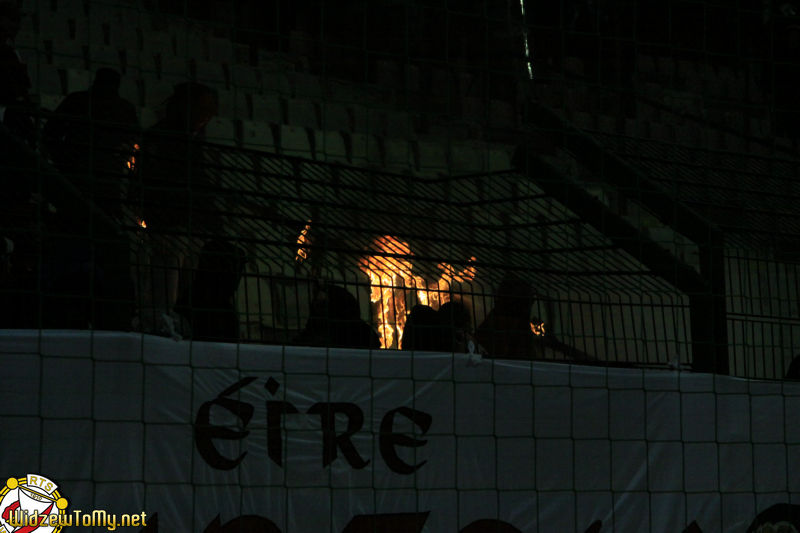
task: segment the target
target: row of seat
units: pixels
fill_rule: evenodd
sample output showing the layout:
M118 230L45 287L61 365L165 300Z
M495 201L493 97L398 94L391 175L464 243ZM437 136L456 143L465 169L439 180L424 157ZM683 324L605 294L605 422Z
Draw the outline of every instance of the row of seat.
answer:
M158 20L131 4L103 5L82 0L25 0L32 17L27 17L16 43L29 67L35 91L40 94L43 107L55 107L63 94L88 88L96 68L107 65L124 73L120 94L137 106L145 127L155 122L175 83L192 79L214 87L219 95L219 115L208 127L209 139L222 143L357 164L384 165L394 169L436 174L450 169L466 172L509 168L507 151L495 150L480 142L448 144L447 123L441 129L423 128L416 114L390 105L386 90L355 83L324 81L310 73L286 71L280 57L265 52L258 55L259 66L249 65L250 51L179 20ZM468 121L500 127L515 126L518 119L510 103L466 96L457 105ZM449 73L435 70L431 73L434 85L447 86ZM418 139L421 130L441 134L441 138ZM419 70L406 65L407 77L420 78ZM398 64L384 62L386 71L398 69ZM465 74L459 83L469 84L469 76Z
M394 136L385 129L377 134L364 132L350 132L338 127L347 116L335 118L334 110L338 108L332 105L330 115L333 119L326 124L297 122L281 123L278 114L272 116L260 110L255 119L236 119L225 116L217 116L206 127L206 136L211 142L250 149L282 153L288 155L363 166L388 168L398 172L411 171L433 175L450 170L458 172L478 172L486 170L507 170L510 166L509 148L490 145L480 141L448 141L442 138L411 139L407 136ZM140 123L145 128L152 126L161 117L161 111L151 107L139 107ZM90 82L89 71L68 71L70 85L86 88ZM52 109L60 103L63 94L44 93L40 98L42 107ZM61 83L60 79L52 83Z
M511 167L511 146L494 145L479 141L455 141L447 142L439 138L422 138L410 141L408 139L307 128L293 125L282 125L248 120L232 121L217 117L206 127L206 137L211 142L238 146L247 149L281 153L287 155L374 168L382 168L399 173L411 172L423 176L435 176L452 173L472 173L507 170Z
M217 88L219 99L219 115L225 118L262 121L306 127L413 139L417 135L420 119L415 113L384 107L372 107L355 103L346 103L303 96L311 82L300 77L288 77L276 74L274 79L282 79L286 86L285 93L260 93L243 88L229 89ZM91 83L93 71L77 68L60 68L55 64L49 64L39 53L24 48L21 53L28 65L35 91L43 94L62 95L87 88ZM162 104L172 92L174 84L192 78L187 76L164 79L148 76L136 76L124 75L119 93L138 107L156 107ZM518 118L513 107L506 102L493 100L488 102L475 98L464 98L461 102L461 111L465 120L497 127L514 127ZM302 84L289 84L302 79Z
M567 118L579 128L590 132L597 131L640 139L650 139L667 143L672 143L723 151L741 151L750 149L755 145L743 135L713 128L709 128L698 122L688 120L678 124L672 124L644 118L629 119L606 115L595 115L578 111L565 114ZM754 119L750 122L749 130L751 137L760 137L769 129L768 122Z

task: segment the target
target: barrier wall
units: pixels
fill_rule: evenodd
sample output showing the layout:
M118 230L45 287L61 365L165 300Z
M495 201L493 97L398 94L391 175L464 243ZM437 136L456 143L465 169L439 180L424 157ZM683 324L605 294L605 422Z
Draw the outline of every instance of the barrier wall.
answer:
M242 531L289 532L400 531L669 531L744 532L761 512L786 513L799 496L800 385L678 372L484 360L465 355L180 342L133 333L0 331L0 406L2 434L0 478L41 474L57 483L71 510L105 509L110 513L147 513L149 531Z

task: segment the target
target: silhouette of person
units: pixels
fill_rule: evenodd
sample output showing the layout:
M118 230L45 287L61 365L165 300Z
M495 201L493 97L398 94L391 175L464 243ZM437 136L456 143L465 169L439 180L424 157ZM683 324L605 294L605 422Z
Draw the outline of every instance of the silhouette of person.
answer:
M239 342L239 325L238 316L234 303L234 296L239 285L245 262L244 252L229 242L215 239L207 242L200 253L196 274L191 288L189 301L178 302L176 309L189 318L193 340Z
M380 348L380 338L373 328L360 318L360 311L358 303L354 296L344 288L333 285L327 285L320 288L311 304L310 315L305 328L293 342L298 345L349 348L376 349Z
M22 139L31 146L35 146L36 131L28 110L30 105L29 94L31 83L26 66L12 44L20 28L21 15L16 2L5 0L0 0L0 123L7 129L6 133L12 134Z
M498 286L495 297L495 306L478 328L476 336L478 340L486 349L491 357L511 359L531 359L540 355L540 343L531 329L530 318L532 306L534 302L534 291L527 283L513 276L508 276Z
M139 124L134 105L119 96L120 74L112 69L102 68L97 71L92 86L87 90L70 93L56 109L43 130L44 144L57 168L71 179L80 190L110 214L118 214L125 192L124 181L128 174L135 144L139 135Z
M464 353L486 353L472 334L472 325L471 314L465 303L451 300L441 305L437 313L440 326L440 350L447 352Z
M407 317L401 343L401 350L428 351L436 351L440 350L441 338L441 328L437 311L429 306L418 304L413 307Z
M136 163L138 178L132 199L136 204L142 226L146 226L144 244L140 251L140 270L137 274L137 297L140 310L138 320L134 327L143 331L167 335L177 339L187 334L188 325L175 315L173 307L177 301L181 268L199 247L197 233L218 228L221 222L214 209L214 198L209 189L211 178L205 171L202 141L205 127L217 111L217 98L213 90L200 84L190 82L176 85L166 107L166 117L143 133L140 153Z

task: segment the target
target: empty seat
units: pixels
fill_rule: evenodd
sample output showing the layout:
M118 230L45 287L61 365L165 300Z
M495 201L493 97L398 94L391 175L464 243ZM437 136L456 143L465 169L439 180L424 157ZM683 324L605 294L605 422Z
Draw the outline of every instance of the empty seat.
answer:
M208 60L208 50L207 41L208 37L205 33L197 31L188 27L184 24L171 24L169 30L175 45L175 54L181 57L189 58L200 61Z
M174 48L171 37L168 33L154 30L146 35L143 35L142 44L142 50L153 55L170 56L175 55ZM116 28L111 28L112 37Z
M383 142L385 159L384 163L387 168L392 169L401 169L405 170L416 167L416 159L413 146L407 139L384 138Z
M222 64L230 64L235 62L234 52L232 43L229 39L215 38L210 38L208 41L208 56L210 61Z
M242 137L241 139L243 148L265 151L274 151L276 146L273 136L271 127L269 123L247 120L241 120L241 127Z
M210 120L205 129L205 137L208 142L231 146L235 146L236 142L236 130L234 122L232 119L217 116Z
M143 104L140 87L140 83L137 78L130 76L123 76L120 84L119 95L133 104L138 107Z
M650 122L650 136L654 139L661 141L668 142L674 142L674 131L672 126L665 124L657 122Z
M252 119L258 121L277 123L283 123L283 115L281 101L277 95L252 95L251 99L252 111Z
M507 102L500 100L490 100L489 105L489 126L499 128L512 128L516 126L517 122L516 112L513 106Z
M190 75L189 66L186 60L178 56L166 55L160 55L160 79L174 83L179 83L187 81Z
M638 72L645 75L649 75L655 73L655 63L652 57L643 55L638 55L636 59L636 67Z
M140 125L143 129L147 129L155 125L161 118L158 112L151 108L145 107L139 109L139 119Z
M326 130L351 131L351 123L350 114L346 106L340 103L324 102L321 106L322 124L322 128Z
M223 67L217 63L206 61L193 61L192 66L194 79L198 82L216 89L227 88L226 76Z
M576 57L565 57L564 60L564 71L580 76L584 76L585 73L584 64L582 60Z
M150 78L144 78L144 105L150 107L156 107L162 104L170 97L173 92L173 84L167 81L158 80Z
M387 111L385 115L385 127L388 136L395 137L413 138L415 133L412 116L408 113L404 111Z
M388 131L386 113L383 109L370 108L366 108L366 127L365 132L381 136L404 137L401 135L394 135Z
M88 49L88 57L90 70L94 71L101 67L107 67L112 68L118 71L121 71L120 53L116 48L108 46L93 46Z
M643 120L626 118L624 126L624 132L626 136L637 138L644 138L648 136L647 123Z
M125 73L138 72L144 77L150 77L154 78L158 76L159 71L156 57L149 52L145 51L127 50L123 50Z
M261 84L261 90L267 92L278 93L282 95L289 95L291 92L291 87L288 78L283 72L272 69L259 69Z
M56 66L44 64L40 64L32 67L30 65L28 71L31 79L33 92L44 93L54 95L64 95L64 84L62 80L62 73Z
M86 11L86 7L83 0L57 0L55 3L55 11L64 17L73 17L71 18L85 17Z
M373 135L354 133L349 135L350 155L350 161L353 165L360 166L380 166L382 163L382 156L380 147L379 138Z
M34 13L38 12L41 8L41 4L46 3L42 0L23 0L20 4L22 12L27 13Z
M618 127L618 122L617 117L602 114L598 116L598 127L600 131L607 133L617 133L619 128Z
M86 65L83 46L75 41L64 40L62 41L53 41L51 44L52 48L52 63L61 68L85 69Z
M299 72L292 72L287 77L291 87L292 93L296 96L317 99L324 99L324 93L319 78L311 74Z
M280 128L280 150L282 154L290 156L295 156L311 158L311 150L307 128L290 125L282 125Z
M33 46L23 47L17 45L16 50L20 56L22 61L29 69L34 68L40 63L46 63L46 56L42 50Z
M461 99L461 111L463 119L478 124L485 124L487 119L486 114L486 108L482 99L477 97L465 97Z
M683 59L678 59L676 69L677 77L683 80L696 80L700 79L700 73L699 73L695 62Z
M351 104L350 109L353 131L359 133L369 133L377 135L385 135L383 116L375 110L366 106L357 104ZM380 127L374 128L376 117L380 122Z
M219 105L218 114L223 117L245 119L249 118L249 107L247 101L247 95L239 92L223 90L218 92L218 101Z
M111 26L126 22L130 23L130 20L123 18L123 14L127 14L125 10L116 5L96 2L91 2L88 7L87 20L94 24L107 24Z
M64 98L62 95L40 94L40 108L43 109L52 111L56 109L63 99Z
M253 93L261 90L261 83L258 75L258 71L249 65L237 64L230 66L231 88L246 89Z
M314 154L315 159L332 162L348 163L347 151L342 133L338 131L330 131L314 130L315 136Z
M251 55L252 50L250 45L244 43L232 42L231 46L232 50L232 58L230 63L250 65L251 61Z
M487 144L477 141L455 141L451 143L450 150L451 167L453 172L458 173L477 173L486 170L489 150Z
M36 13L36 28L41 40L50 40L61 41L70 39L69 27L67 18L60 14L43 9Z
M79 42L93 46L103 46L108 45L108 34L105 27L98 28L96 24L92 24L83 14L81 17L69 20L70 38Z
M492 172L497 171L508 170L513 167L511 162L512 154L515 148L514 146L507 146L503 147L491 147L488 152L488 171Z
M287 100L287 123L291 125L300 126L311 128L318 128L319 124L318 115L315 103L309 100L293 98Z
M575 111L570 114L571 120L576 127L581 129L588 130L595 130L596 126L594 120L594 116L588 113L583 112L579 111Z
M43 48L35 32L25 29L17 33L14 43L16 49L21 53L30 50L38 50Z
M71 69L67 69L65 78L66 82L65 90L68 93L87 90L91 86L93 79L93 73L87 70Z
M372 66L372 77L375 83L391 87L397 87L401 86L401 80L402 66L395 61L393 61L386 59L377 59Z
M137 26L129 24L109 24L108 44L127 51L128 55L144 49L150 52L151 56L166 50L171 51L171 46L166 42L159 41L158 34L148 34L147 39L142 39L140 32Z
M657 69L661 76L671 79L675 77L676 69L676 65L675 61L672 57L662 56L657 58L656 63Z
M437 175L441 172L447 172L448 166L447 148L445 144L438 139L420 139L417 144L418 148L419 169L422 174Z

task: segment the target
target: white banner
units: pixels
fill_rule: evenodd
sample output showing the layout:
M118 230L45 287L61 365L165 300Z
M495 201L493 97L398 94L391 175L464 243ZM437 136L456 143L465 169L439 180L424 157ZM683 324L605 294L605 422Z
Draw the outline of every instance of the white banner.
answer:
M102 509L115 513L147 512L149 531L180 532L306 532L569 532L573 531L744 532L758 519L778 524L800 503L800 385L675 372L472 359L464 355L179 342L161 338L119 333L2 331L0 335L0 406L2 434L0 479L38 473L54 481L72 509Z

